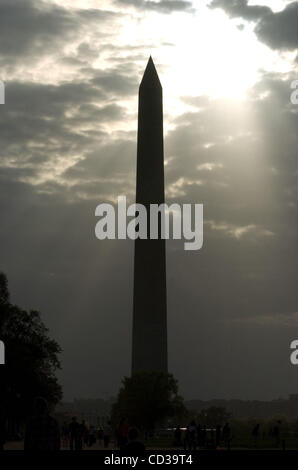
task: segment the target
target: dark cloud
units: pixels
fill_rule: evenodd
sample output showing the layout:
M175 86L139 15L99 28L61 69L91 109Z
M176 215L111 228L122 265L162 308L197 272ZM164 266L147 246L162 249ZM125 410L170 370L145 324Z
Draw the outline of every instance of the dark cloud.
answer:
M293 2L286 6L286 7L283 11L264 17L257 25L255 30L258 38L270 47L274 49L278 49L293 50L298 48L298 32L297 28L298 20L298 2Z
M2 143L0 151L1 161L0 167L10 179L31 182L37 184L41 182L46 183L53 179L62 184L62 180L58 178L67 169L96 150L99 164L109 158L102 147L107 137L106 126L125 120L126 110L110 99L110 85L105 88L103 83L101 87L91 82L77 82L64 83L55 86L36 83L8 82L6 88L6 105L1 108L0 122ZM94 174L100 178L100 167ZM110 165L115 164L116 160L110 159ZM119 93L121 93L121 82L119 82ZM124 155L119 151L119 157Z
M110 19L114 18L114 13L102 10L69 10L41 0L1 0L0 5L0 52L2 57L1 61L7 65L8 60L14 61L19 60L25 61L45 55L51 51L54 52L69 40L75 40L80 30L90 28L90 24L101 24Z
M157 11L163 13L171 13L175 11L181 11L192 12L193 10L192 6L192 2L183 0L161 0L157 1L143 0L115 0L116 3L124 5L131 5L138 9L143 10L152 10Z
M108 70L93 70L92 73L93 76L92 81L94 85L102 87L105 91L111 93L115 96L122 96L120 97L135 95L137 94L138 86L138 77L136 73L134 75L132 72L132 67L135 71L135 67L126 60L123 66L119 66Z
M298 48L298 32L297 28L298 18L298 2L293 2L287 5L282 11L274 13L269 7L261 6L254 6L248 5L248 0L213 0L210 5L211 8L222 8L232 18L239 17L249 21L253 21L257 22L255 32L260 40L273 49L294 50Z
M210 4L210 8L221 8L227 12L229 16L233 18L242 17L242 18L250 21L254 21L258 20L268 14L272 13L271 8L264 6L252 5L248 5L248 0L213 0Z

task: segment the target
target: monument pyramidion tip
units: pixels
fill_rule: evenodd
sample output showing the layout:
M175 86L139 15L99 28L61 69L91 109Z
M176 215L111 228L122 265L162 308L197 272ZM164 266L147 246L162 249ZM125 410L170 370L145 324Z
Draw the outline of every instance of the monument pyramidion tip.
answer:
M140 85L140 88L147 87L145 88L152 87L162 88L153 60L151 56L150 56Z

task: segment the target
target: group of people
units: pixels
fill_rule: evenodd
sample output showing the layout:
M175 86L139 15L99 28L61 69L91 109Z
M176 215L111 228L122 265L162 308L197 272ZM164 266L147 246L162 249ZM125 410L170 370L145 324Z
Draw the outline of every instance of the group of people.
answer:
M60 433L60 428L56 419L50 416L47 403L42 397L35 400L34 411L26 426L24 445L25 450L37 451L46 450L56 451L61 449L62 442L62 448L79 451L85 448L89 448L98 441L102 448L108 448L114 434L115 439L115 443L118 448L128 454L132 453L133 455L142 453L145 449L144 444L139 441L139 431L134 427L130 427L127 419L123 418L118 425L114 433L109 421L101 428L97 430L93 425L89 427L84 420L80 423L75 416L73 417L70 424L64 422Z
M178 447L183 446L185 450L192 451L201 448L205 448L209 446L213 448L217 448L222 444L229 449L231 441L231 429L229 423L227 423L222 427L221 425L217 425L215 429L208 430L206 425L201 426L193 420L188 424L185 431L183 435L180 425L176 427L174 434L174 446Z
M63 448L68 448L71 450L81 450L84 448L89 448L96 443L97 439L102 443L103 447L108 448L110 443L112 432L111 424L109 422L102 428L98 430L93 426L88 426L84 419L80 424L75 416L73 417L70 424L64 422L61 430L56 419L50 416L47 403L43 398L36 398L34 405L33 413L26 425L24 444L24 450L61 450L61 443Z
M93 424L89 427L84 419L81 424L78 422L76 417L73 417L70 424L64 423L61 430L62 438L62 444L64 448L70 448L70 450L81 450L85 447L86 448L91 447L95 444L97 440L101 443L104 448L108 448L110 443L111 435L111 426L109 421L104 427L97 430Z
M78 422L77 418L73 417L70 424L64 422L61 429L56 419L49 414L47 403L43 398L37 398L35 402L34 411L26 426L24 444L24 449L33 451L48 450L56 451L62 448L76 451L91 447L98 441L100 448L108 449L113 438L114 446L128 455L135 455L142 454L145 450L145 446L139 439L139 433L136 427L131 427L126 417L121 419L116 429L112 429L111 422L107 422L103 427L97 429L93 426L88 426L86 421ZM229 449L232 441L232 431L228 422L223 426L219 425L209 428L205 425L199 425L193 420L183 429L178 425L174 432L173 447L183 447L187 451L194 451L198 449L211 448L215 449L223 446ZM269 435L274 438L276 447L280 447L281 437L281 421L277 421L275 425L269 430ZM251 434L254 446L257 447L262 428L258 423L253 426ZM266 432L263 430L263 440Z
M285 440L281 441L281 421L279 420L269 429L268 436L273 439L274 445L274 447L279 448L281 443L282 445L284 441ZM260 436L264 440L266 436L266 432L264 428L262 430L260 422L258 423L253 426L252 433L252 438L254 447L258 447Z
M184 449L190 451L198 449L211 448L215 449L224 446L222 447L230 448L232 439L232 432L229 423L225 423L225 426L218 425L209 429L208 430L206 425L201 426L201 425L192 420L183 432L180 426L177 426L174 432L174 440L173 445L176 447L184 447ZM272 438L275 447L278 448L282 445L285 446L284 441L281 440L281 422L279 419L269 430L268 436ZM265 430L261 431L261 427L260 423L256 423L253 427L251 433L253 446L257 448L260 437L260 435L264 441L266 435Z

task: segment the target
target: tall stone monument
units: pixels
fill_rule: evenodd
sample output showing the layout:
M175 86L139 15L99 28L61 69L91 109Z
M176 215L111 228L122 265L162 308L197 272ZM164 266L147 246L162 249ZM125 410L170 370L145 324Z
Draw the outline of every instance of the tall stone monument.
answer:
M167 372L167 304L166 295L166 265L165 240L160 238L160 230L158 239L149 239L150 227L149 220L150 204L164 204L164 164L162 87L151 56L139 88L137 163L136 202L144 205L147 209L148 222L147 227L147 239L135 239L134 276L133 321L132 374L139 371L160 371Z

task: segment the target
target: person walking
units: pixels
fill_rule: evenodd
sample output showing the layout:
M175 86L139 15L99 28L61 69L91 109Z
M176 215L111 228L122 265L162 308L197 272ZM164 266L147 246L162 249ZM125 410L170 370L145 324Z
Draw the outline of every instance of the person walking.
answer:
M111 438L112 433L111 422L109 421L104 425L103 430L103 435L104 447L106 450L109 446Z
M122 418L119 424L116 429L117 445L120 448L126 445L128 441L129 424L126 418Z
M72 421L69 426L70 442L70 450L74 450L79 451L77 450L82 450L82 439L83 435L82 430L82 426L77 422L77 418L74 416L72 419Z

